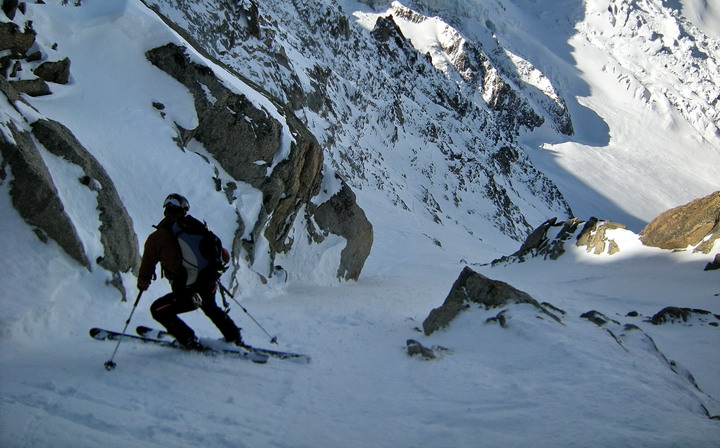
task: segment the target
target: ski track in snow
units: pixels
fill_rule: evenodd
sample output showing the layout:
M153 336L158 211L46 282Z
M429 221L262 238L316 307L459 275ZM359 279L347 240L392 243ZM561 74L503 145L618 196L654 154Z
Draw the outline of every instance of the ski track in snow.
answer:
M535 317L535 313L522 307L510 310L509 329L481 323L500 310L471 309L460 316L450 329L427 338L414 330L433 306L439 306L461 266L439 251L437 265L408 263L388 265L370 260L366 274L359 282L330 287L296 286L272 297L248 297L243 305L268 328L276 331L281 347L308 353L314 358L308 366L272 360L265 365L220 357L210 357L128 342L121 345L114 372L106 372L103 366L115 344L91 340L86 334L89 321L117 329L132 305L101 298L107 316L98 319L96 297L75 298L79 285L66 285L51 308L21 320L24 332L13 327L0 346L0 411L3 446L199 446L299 447L320 446L469 446L481 438L488 446L521 445L542 439L536 446L585 445L661 446L687 442L694 446L712 446L718 434L718 423L701 416L697 407L703 398L654 354L632 343L621 348L604 330L577 316L594 308L612 318L642 327L671 359L688 351L691 370L706 391L716 390L717 353L710 348L720 341L718 328L707 326L656 328L637 318L623 317L629 310L651 315L667 302L676 304L685 284L709 275L698 269L707 257L642 250L613 263L607 258L574 253L556 262L533 261L503 268L478 268L486 275L508 282L567 311L565 326ZM451 349L429 363L405 355L404 340L410 338ZM685 306L713 308L717 302L712 284L705 283L683 295ZM269 345L266 338L242 313L232 314L245 329L245 337L256 346ZM184 316L204 336L220 335L198 311ZM156 326L148 315L148 299L142 301L132 324ZM25 266L40 275L46 249ZM16 219L19 234L33 237ZM40 307L44 302L37 297L26 299ZM80 287L93 284L87 273ZM74 331L62 337L52 337L70 328Z

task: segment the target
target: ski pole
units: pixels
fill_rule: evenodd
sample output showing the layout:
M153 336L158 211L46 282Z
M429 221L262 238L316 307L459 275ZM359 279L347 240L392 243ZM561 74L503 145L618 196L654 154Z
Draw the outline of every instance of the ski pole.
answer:
M106 370L110 371L116 368L116 364L113 360L123 339L133 315L139 303L141 297L144 291L140 291L134 304L130 314L125 324L124 328L111 357L108 361L104 363Z
M217 283L220 288L224 300L224 294L227 294L255 323L267 336L271 338L270 342L273 344L277 344L277 336L271 336L253 316L249 313L245 307L244 307L235 299L233 294L219 281Z

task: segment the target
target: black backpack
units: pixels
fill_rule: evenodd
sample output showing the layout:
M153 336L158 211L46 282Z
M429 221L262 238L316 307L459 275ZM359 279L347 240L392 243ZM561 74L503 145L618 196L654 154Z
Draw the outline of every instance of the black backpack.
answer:
M213 232L209 230L206 224L189 215L188 215L173 223L171 230L177 238L182 254L182 263L187 272L186 287L195 284L202 285L216 282L227 268L223 259L223 247L221 241Z

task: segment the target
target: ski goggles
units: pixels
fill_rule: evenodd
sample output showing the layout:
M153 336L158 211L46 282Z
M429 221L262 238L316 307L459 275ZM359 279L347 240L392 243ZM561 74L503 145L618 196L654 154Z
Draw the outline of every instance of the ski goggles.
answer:
M165 200L163 206L164 207L172 206L184 209L188 209L189 205L186 199L180 195L174 194L170 194Z

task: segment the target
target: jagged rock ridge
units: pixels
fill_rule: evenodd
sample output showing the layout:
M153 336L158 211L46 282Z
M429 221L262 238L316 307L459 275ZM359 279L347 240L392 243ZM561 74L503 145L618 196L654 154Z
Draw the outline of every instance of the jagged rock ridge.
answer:
M516 262L524 262L527 258L540 257L544 259L556 260L567 251L565 245L574 238L576 247L585 247L587 252L597 255L604 254L612 255L618 252L620 248L613 238L607 234L608 230L623 229L627 228L622 224L597 219L593 217L586 221L575 218L559 222L557 218L551 218L539 226L532 232L515 253L495 260L490 264L495 265Z
M317 242L330 232L339 235L347 240L338 271L339 278L357 280L373 243L372 227L355 201L352 191L341 180L342 186L326 203L317 205L311 200L319 194L323 175L323 154L316 140L288 110L283 113L293 139L287 159L278 163L274 162L283 138L282 124L265 111L258 108L244 95L233 92L222 84L208 67L192 62L183 48L173 44L148 51L147 57L155 65L185 85L193 95L200 124L194 129L181 131L181 146L186 146L195 138L235 180L248 183L263 193L263 208L255 223L242 223L237 235L243 235L246 226L252 226L251 239L237 241L247 252L252 264L255 257L255 242L260 239L260 233L269 242L272 260L279 253L288 252L294 241L288 236L299 212L305 210L308 231ZM232 184L224 186L232 203ZM319 229L308 224L314 219Z
M693 252L707 254L712 251L720 235L720 192L716 192L686 204L663 212L645 227L638 236L643 245L670 250L685 250L692 247ZM527 258L538 257L554 260L565 253L567 242L574 238L576 247L585 247L588 253L613 255L622 249L608 232L617 229L626 229L625 225L592 217L587 222L573 217L566 221L560 221L556 218L551 218L536 228L527 238L516 252L492 261L493 265L512 262L524 262ZM716 269L718 254L713 262L709 263L705 270Z
M519 127L538 125L540 115L522 93L513 89L513 83L492 70L479 52L465 52L468 66L474 63L470 81L462 85L439 69L404 36L393 16L379 17L373 30L363 28L330 1L256 3L244 0L231 5L221 1L203 3L150 0L148 4L173 20L218 59L280 98L306 123L326 151L334 168L354 189L380 189L396 206L441 224L452 222L472 234L489 222L514 239L523 239L535 224L552 216L570 216L570 210L556 186L532 165L515 140ZM491 90L491 105L484 101L480 87ZM512 113L521 103L523 112ZM541 107L543 117L550 115ZM461 46L471 48L470 42Z

